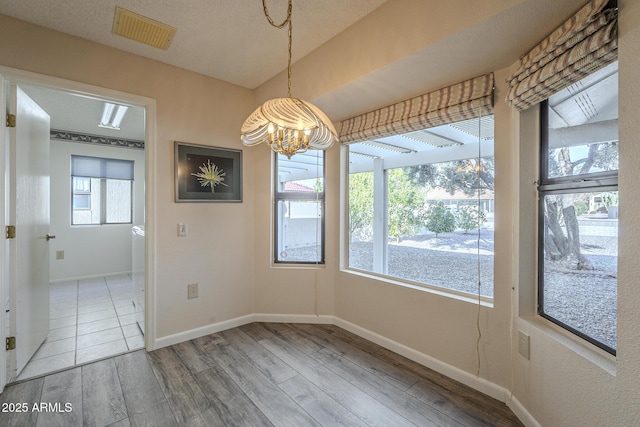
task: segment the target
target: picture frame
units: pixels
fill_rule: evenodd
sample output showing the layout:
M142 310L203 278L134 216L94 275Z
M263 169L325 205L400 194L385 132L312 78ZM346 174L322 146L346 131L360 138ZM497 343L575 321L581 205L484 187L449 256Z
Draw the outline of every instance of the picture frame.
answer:
M242 202L242 151L240 150L192 144L175 141L175 202Z

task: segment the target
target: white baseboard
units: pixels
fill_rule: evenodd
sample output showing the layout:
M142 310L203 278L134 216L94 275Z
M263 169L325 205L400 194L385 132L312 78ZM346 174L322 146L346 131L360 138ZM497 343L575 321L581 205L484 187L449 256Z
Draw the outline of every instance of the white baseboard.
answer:
M155 349L171 345L254 322L281 323L333 324L403 356L437 372L462 383L472 388L507 404L518 418L527 426L539 427L540 425L517 399L511 396L509 391L503 387L455 367L388 338L337 317L329 315L308 315L300 314L296 315L280 314L255 313L224 321L172 335L159 338L155 340Z
M112 277L125 275L129 275L133 272L129 271L123 271L125 272L107 273L92 275L80 276L67 278L50 280L50 283L61 283L73 281L84 280L89 280L99 278L108 277Z
M254 322L254 315L251 314L204 326L179 333L155 339L154 345L153 349L157 349L187 341L214 333L237 327Z
M388 349L433 370L494 398L502 402L506 402L510 392L504 388L432 357L418 351L414 349L354 324L336 317L335 320L335 325Z
M335 324L335 317L327 315L305 315L301 314L297 315L257 313L253 314L255 322L274 323L297 323L320 324Z
M521 422L528 427L542 427L537 421L519 401L519 400L514 397L510 397L512 398L507 402L507 405Z

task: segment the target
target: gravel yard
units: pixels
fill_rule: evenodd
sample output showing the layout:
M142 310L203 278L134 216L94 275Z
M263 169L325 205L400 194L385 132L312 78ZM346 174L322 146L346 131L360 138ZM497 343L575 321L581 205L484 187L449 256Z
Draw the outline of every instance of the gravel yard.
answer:
M545 311L559 320L616 349L617 295L617 237L581 236L582 251L594 265L593 271L573 271L554 268L550 263L545 273ZM388 275L477 295L478 277L478 236L474 233L455 232L440 235L437 239L433 234L405 239L398 243L390 241L388 248L389 266ZM482 295L493 297L493 232L483 230L480 239L480 274ZM371 242L351 242L349 256L351 267L371 272L373 264L373 246ZM305 248L288 250L292 258L304 254Z

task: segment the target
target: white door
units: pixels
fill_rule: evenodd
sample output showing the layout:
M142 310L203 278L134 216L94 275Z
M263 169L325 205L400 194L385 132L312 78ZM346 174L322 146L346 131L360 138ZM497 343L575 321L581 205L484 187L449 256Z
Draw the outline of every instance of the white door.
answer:
M16 339L16 350L10 354L10 366L9 381L16 378L46 338L49 331L49 223L49 171L50 119L47 113L17 86L11 85L9 92L9 112L16 115L16 126L10 129L9 144L10 148L9 161L9 192L6 202L9 207L8 223L16 226L16 237L9 241L10 297L10 328Z

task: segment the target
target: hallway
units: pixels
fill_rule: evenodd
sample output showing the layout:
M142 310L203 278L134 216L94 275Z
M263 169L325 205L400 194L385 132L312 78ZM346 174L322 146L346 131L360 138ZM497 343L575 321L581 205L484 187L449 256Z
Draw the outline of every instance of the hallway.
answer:
M48 337L29 362L16 380L21 380L111 356L138 349L144 348L144 338L135 320L133 301L133 284L130 275L115 276L51 284L50 293L50 331Z

